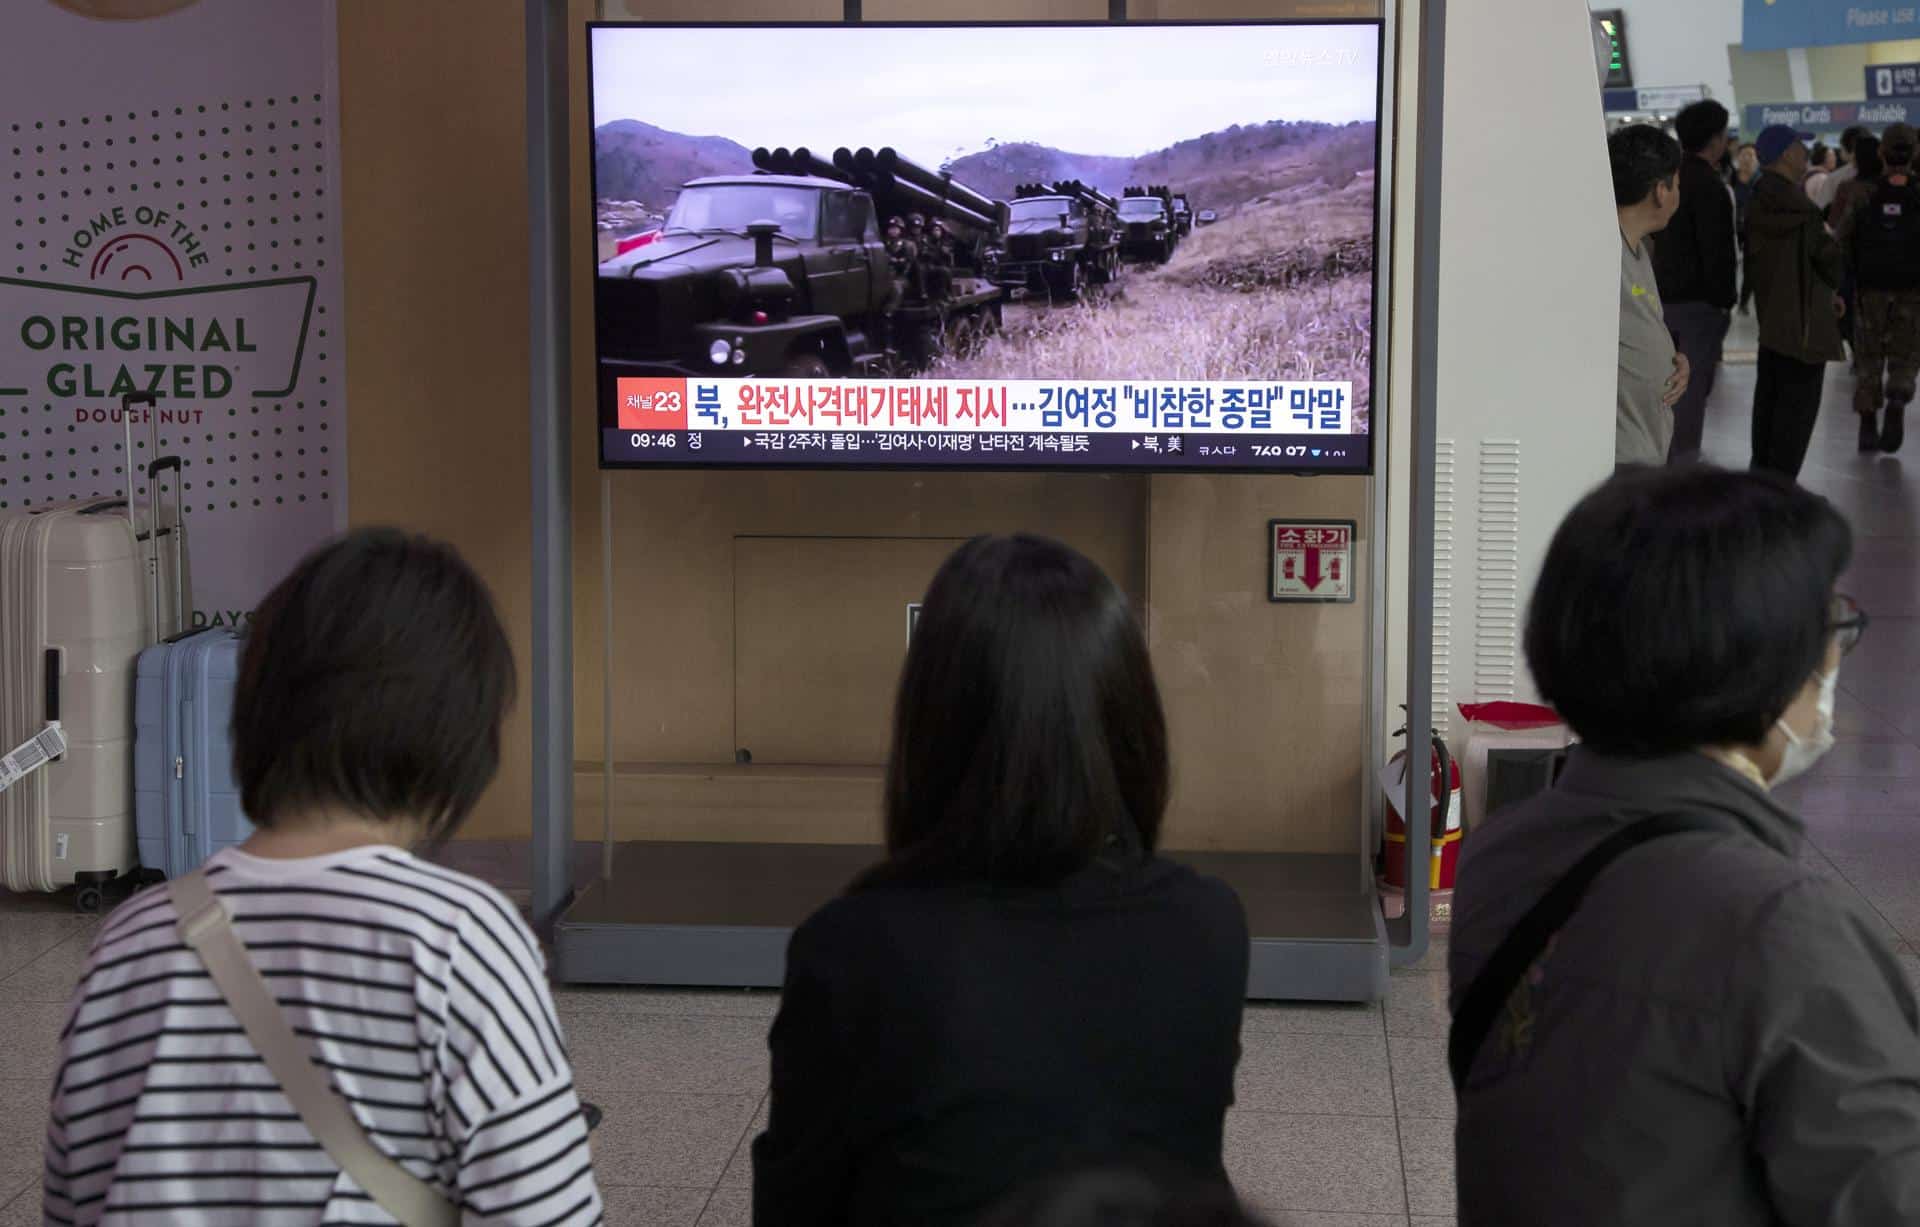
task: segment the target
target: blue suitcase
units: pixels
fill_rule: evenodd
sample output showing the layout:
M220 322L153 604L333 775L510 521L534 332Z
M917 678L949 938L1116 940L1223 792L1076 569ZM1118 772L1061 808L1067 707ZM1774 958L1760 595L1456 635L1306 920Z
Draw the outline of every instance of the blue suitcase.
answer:
M244 815L233 773L229 726L238 668L240 641L230 630L212 628L178 636L144 650L137 660L135 694L135 828L141 866L173 878L191 871L219 849L245 841L253 828Z

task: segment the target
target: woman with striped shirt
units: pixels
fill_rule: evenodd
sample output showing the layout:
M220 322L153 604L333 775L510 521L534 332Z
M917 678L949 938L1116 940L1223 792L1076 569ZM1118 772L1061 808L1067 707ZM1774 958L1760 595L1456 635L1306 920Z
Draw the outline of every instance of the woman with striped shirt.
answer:
M283 1014L376 1149L455 1204L466 1223L587 1227L603 1220L582 1115L538 946L512 906L487 885L416 858L406 848L447 838L467 816L498 767L500 721L515 688L511 651L485 587L450 548L390 531L361 531L310 556L259 608L241 664L232 717L235 774L256 834L209 860L204 872ZM331 1160L278 1085L182 931L166 889L139 894L107 919L92 949L66 1024L47 1137L44 1218L48 1224L300 1227L397 1222Z

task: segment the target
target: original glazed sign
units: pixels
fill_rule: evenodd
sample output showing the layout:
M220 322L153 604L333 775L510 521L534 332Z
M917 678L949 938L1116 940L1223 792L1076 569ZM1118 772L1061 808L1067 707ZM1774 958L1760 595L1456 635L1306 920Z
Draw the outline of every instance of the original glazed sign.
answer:
M50 503L125 493L123 397L151 394L155 410L136 409L132 426L136 498L146 503L143 477L155 429L160 454L181 457L180 484L189 522L196 624L244 623L253 604L304 552L344 526L346 489L334 5L328 0L178 0L134 6L22 0L8 8L8 38L0 41L0 78L8 81L0 122L0 342L0 517Z
M0 397L50 398L75 405L74 423L105 421L103 403L117 404L126 395L151 393L175 412L172 421L203 422L206 406L286 398L297 389L316 288L314 277L285 278L234 285L145 292L62 285L0 276L0 370L39 376L26 386L0 387ZM177 415L189 408L197 415L189 420Z

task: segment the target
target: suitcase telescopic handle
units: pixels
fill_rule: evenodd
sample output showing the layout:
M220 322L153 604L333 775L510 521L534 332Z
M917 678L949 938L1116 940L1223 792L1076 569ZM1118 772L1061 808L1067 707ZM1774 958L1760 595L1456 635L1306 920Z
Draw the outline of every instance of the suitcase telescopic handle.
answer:
M159 552L159 538L164 535L172 537L173 561L173 599L171 607L174 618L172 629L175 633L185 628L188 618L185 608L185 555L183 461L177 454L154 458L146 467L150 492L155 573L154 577L156 618L156 636L165 634L158 624ZM161 489L157 479L162 472L173 472L174 512L170 523L163 527L160 513L162 504Z
M152 586L149 595L151 633L156 640L161 636L159 620L157 540L153 540L153 530L158 526L150 522L148 536L142 537L135 507L135 466L132 432L132 412L135 406L146 406L155 420L156 448L157 453L157 394L150 392L131 392L121 397L125 485L126 511L130 531L136 543L145 539L153 552L150 574Z

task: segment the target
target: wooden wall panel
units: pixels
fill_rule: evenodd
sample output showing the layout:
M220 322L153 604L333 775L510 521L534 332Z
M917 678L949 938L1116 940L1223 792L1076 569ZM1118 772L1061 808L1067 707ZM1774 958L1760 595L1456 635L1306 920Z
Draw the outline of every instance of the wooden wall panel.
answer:
M862 0L863 19L878 21L910 21L1000 20L1067 21L1103 20L1108 16L1106 0L972 0L958 5L951 0Z
M1169 723L1176 788L1164 835L1167 847L1253 851L1354 852L1366 753L1366 611L1371 597L1364 569L1356 567L1355 601L1350 604L1273 604L1269 600L1268 521L1284 517L1354 519L1365 547L1368 534L1368 484L1364 478L1161 476L1153 479L1150 549L1150 639Z
M892 701L907 649L908 604L919 600L958 538L891 538L743 537L734 541L734 704L737 741L754 763L876 766L885 760L889 745Z
M615 761L630 763L731 763L737 746L734 704L735 539L760 536L960 539L984 532L1038 531L1064 539L1094 557L1127 592L1144 593L1146 479L1131 476L867 472L618 472L611 475L615 530ZM576 519L576 741L583 759L598 762L601 754L601 541L597 500L601 485L589 451L576 474L578 498L595 500ZM813 716L804 710L782 710L796 734ZM874 616L894 615L891 599Z
M601 17L610 20L703 21L840 21L844 11L842 0L602 0L599 6Z
M1281 19L1318 20L1379 17L1382 12L1381 0L1129 0L1129 14L1133 19L1192 20Z
M494 588L524 674L530 634L527 427L529 349L526 310L528 276L522 6L512 0L386 4L349 0L338 7L347 368L349 512L354 525L389 523L433 534L455 544ZM509 718L500 775L464 832L473 837L526 835L531 794L529 717L524 704Z

